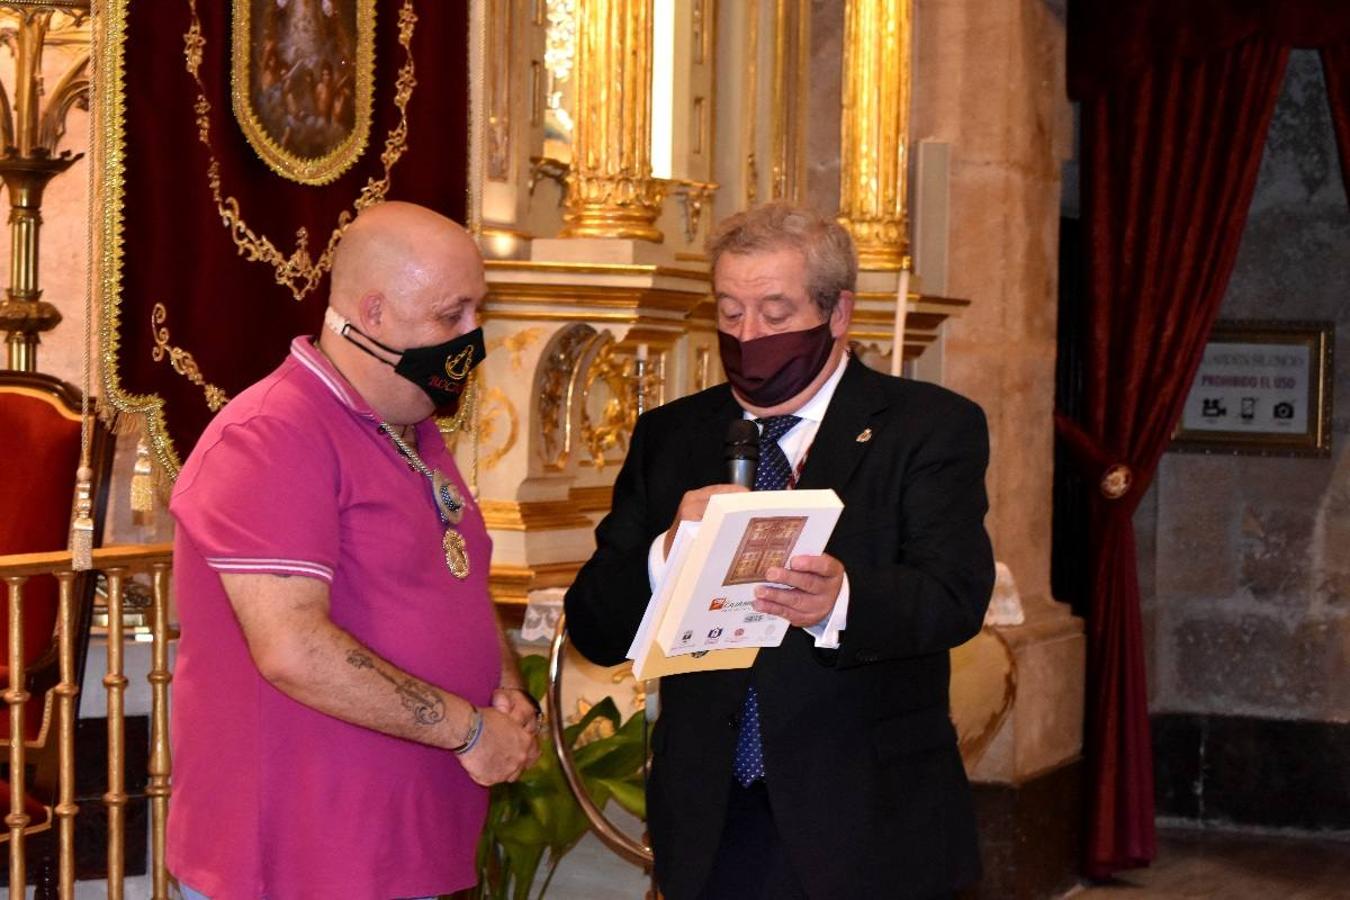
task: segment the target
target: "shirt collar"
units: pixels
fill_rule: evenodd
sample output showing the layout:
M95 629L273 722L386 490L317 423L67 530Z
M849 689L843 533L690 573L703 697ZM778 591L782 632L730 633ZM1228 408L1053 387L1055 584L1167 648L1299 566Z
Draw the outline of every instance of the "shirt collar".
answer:
M310 336L298 336L291 343L291 356L314 377L347 408L358 415L374 420L378 419L374 411L336 368L328 357L318 348L316 339Z
M821 422L849 361L850 355L847 351L841 355L834 371L810 399L799 408L791 413L804 421ZM756 416L747 411L743 416L748 419L756 419Z

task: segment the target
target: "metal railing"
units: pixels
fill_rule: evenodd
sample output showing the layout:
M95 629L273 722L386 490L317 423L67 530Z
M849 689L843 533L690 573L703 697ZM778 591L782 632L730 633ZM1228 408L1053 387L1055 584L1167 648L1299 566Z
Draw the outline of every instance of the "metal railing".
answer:
M168 900L168 878L164 856L171 769L168 735L168 697L172 674L168 666L169 618L169 578L172 566L171 544L113 546L93 551L93 568L107 578L107 669L102 681L107 696L107 789L102 799L107 809L107 897L122 900L124 894L126 791L125 697L128 681L123 669L123 607L128 580L137 573L150 575L152 599L152 663L148 677L152 700L147 791L151 825L151 881L154 900ZM56 635L60 679L54 688L58 766L56 801L51 812L57 834L58 897L72 900L75 887L75 733L78 609L75 588L79 574L72 569L69 551L0 556L0 576L8 588L8 687L3 696L9 708L10 809L4 823L8 826L10 898L24 898L27 877L25 852L32 822L25 809L27 753L36 746L25 739L25 711L31 698L26 683L24 636L24 587L31 577L52 574L59 584Z

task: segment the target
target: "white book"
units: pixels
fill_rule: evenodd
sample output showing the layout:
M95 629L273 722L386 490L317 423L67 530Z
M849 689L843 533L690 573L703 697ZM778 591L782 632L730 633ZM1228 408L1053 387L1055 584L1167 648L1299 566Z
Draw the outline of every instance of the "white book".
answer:
M792 556L822 554L842 510L842 503L831 489L718 494L710 498L702 523L681 523L672 545L664 577L657 586L629 652L638 679L689 671L749 667L760 647L779 646L790 626L786 619L756 611L753 606L755 588L768 582L764 572L774 566L786 568Z

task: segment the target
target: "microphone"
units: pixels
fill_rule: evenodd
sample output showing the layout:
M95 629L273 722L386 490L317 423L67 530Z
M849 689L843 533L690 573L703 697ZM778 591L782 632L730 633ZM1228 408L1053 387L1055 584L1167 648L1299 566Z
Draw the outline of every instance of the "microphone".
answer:
M759 430L751 420L737 419L731 423L726 434L725 447L725 457L727 465L727 481L753 490L759 454Z

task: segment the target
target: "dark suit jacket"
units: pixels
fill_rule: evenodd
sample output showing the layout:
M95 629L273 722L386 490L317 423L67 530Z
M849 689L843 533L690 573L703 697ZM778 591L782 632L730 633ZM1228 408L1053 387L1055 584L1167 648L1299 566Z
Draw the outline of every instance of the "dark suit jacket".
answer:
M720 836L729 788L739 712L750 680L758 688L767 786L776 821L799 879L814 898L925 897L973 883L980 875L971 799L948 714L949 650L978 633L993 585L993 558L983 522L987 507L984 477L988 455L987 427L979 406L935 385L884 376L850 359L812 445L798 487L835 489L845 506L826 551L843 561L851 587L847 626L838 651L817 650L810 635L792 628L781 647L761 650L753 668L663 678L647 810L658 878L668 900L696 897L710 870ZM728 424L743 413L725 384L652 410L640 418L615 486L612 510L596 529L598 547L565 597L570 638L582 653L600 665L622 662L651 594L646 560L651 541L669 527L685 491L726 480L722 447Z

